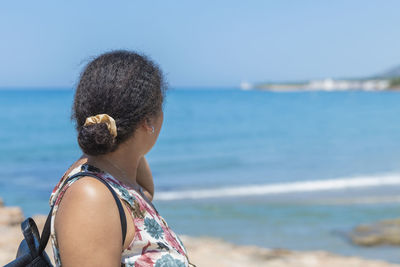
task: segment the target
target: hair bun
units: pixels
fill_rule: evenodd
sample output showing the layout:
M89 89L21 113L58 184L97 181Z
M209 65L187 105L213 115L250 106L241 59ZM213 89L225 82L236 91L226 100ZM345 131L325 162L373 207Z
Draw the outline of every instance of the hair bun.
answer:
M79 132L78 137L78 143L84 153L91 155L98 155L105 154L112 151L115 147L115 139L112 135L108 129L108 126L104 123L98 123L94 124L82 126Z

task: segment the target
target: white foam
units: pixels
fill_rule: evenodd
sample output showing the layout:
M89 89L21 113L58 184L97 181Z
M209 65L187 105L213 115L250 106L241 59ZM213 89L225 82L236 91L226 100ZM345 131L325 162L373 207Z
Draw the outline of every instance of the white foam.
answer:
M281 194L299 192L330 191L357 188L374 187L381 186L400 185L400 174L390 174L392 175L369 176L345 178L338 179L322 180L306 181L286 183L249 185L234 187L228 187L212 189L192 190L178 191L160 192L156 194L156 200L163 200L194 199L217 198L244 196L268 195L277 194Z

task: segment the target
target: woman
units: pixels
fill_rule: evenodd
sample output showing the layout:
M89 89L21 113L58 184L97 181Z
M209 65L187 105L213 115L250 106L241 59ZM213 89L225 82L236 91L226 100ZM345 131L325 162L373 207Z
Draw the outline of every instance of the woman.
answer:
M165 88L161 72L157 66L144 56L129 51L116 51L101 55L88 64L82 74L75 94L72 117L75 121L78 134L78 143L84 155L69 168L53 191L50 201L54 206L51 224L51 237L56 265L65 267L76 266L159 266L168 267L189 265L186 251L182 243L151 203L154 191L154 187L150 169L144 156L154 145L158 137L163 121L162 106ZM64 183L71 176L81 171L92 172L108 183L118 195L123 205L127 223L126 240L122 245L121 224L117 205L111 193L103 183L89 176L80 176Z

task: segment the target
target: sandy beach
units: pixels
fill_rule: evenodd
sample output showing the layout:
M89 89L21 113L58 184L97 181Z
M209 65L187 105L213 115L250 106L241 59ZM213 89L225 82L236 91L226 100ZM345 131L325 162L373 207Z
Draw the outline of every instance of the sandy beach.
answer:
M223 267L230 267L241 266L251 267L255 266L286 267L310 267L314 266L335 267L392 267L400 265L387 263L382 261L368 260L355 257L346 257L322 251L291 251L283 249L269 249L252 246L240 246L229 243L217 238L207 237L200 237L180 236L188 251L190 261L200 267L214 266ZM24 218L22 210L18 207L6 207L0 200L0 236L2 237L0 241L0 265L3 265L15 258L16 251L20 241L22 240L22 234L20 228L20 223ZM37 215L32 217L37 222L39 229L42 229L47 215ZM53 257L51 247L48 243L46 250L52 260Z

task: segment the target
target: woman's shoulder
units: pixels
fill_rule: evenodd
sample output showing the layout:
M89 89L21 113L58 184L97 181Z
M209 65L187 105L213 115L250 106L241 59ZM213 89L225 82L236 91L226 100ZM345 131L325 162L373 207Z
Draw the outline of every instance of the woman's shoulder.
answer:
M67 182L66 181L74 175L80 172L87 172L92 173L102 180L108 182L120 198L123 199L104 175L88 168L86 160L81 158L73 164L63 176L53 192L51 201L54 205L54 209L53 214L54 232L57 232L57 239L65 233L74 233L74 235L63 239L79 241L81 235L85 235L86 240L94 239L100 242L105 242L109 239L113 240L112 246L120 246L122 242L120 214L114 198L109 189L100 180L90 176L81 175ZM124 247L128 247L130 240L133 239L134 228L127 219L127 234ZM129 210L126 205L122 205L125 215L129 214Z
M58 217L65 213L74 218L82 219L87 218L103 220L102 219L108 220L104 217L104 213L108 213L113 210L117 211L114 198L109 189L100 181L92 176L82 175L78 176L74 179L69 179L74 175L84 171L85 160L80 159L72 165L62 178L60 182L61 184L58 188L58 196L55 196L57 200L55 204L57 207L57 211Z
M115 255L112 257L108 257L103 260L119 258L121 253L121 246L122 240L120 219L118 209L112 196L107 188L101 182L96 179L79 179L72 184L65 193L61 201L58 205L57 212L54 223L54 229L57 234L58 246L64 257L63 262L67 259L85 259L84 255ZM79 252L76 251L77 244L79 244Z

